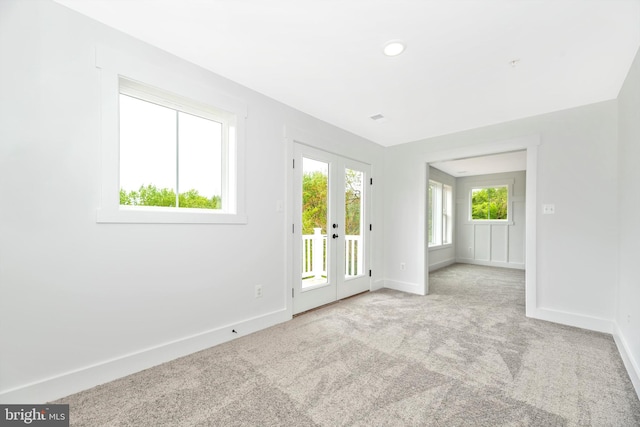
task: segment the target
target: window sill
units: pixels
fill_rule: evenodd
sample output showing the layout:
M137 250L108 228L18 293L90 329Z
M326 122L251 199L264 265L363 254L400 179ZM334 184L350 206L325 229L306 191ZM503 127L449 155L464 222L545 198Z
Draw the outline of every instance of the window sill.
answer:
M116 209L98 209L96 223L119 223L152 224L247 224L247 216L244 214L237 214L213 212L202 209L193 209L177 210L174 208L165 209L161 208L122 208Z
M480 221L466 221L465 224L470 225L507 225L509 226L514 225L514 222L510 220L482 220Z
M449 244L439 245L429 246L428 248L429 252L434 251L442 250L452 248L455 246L451 243L447 243Z

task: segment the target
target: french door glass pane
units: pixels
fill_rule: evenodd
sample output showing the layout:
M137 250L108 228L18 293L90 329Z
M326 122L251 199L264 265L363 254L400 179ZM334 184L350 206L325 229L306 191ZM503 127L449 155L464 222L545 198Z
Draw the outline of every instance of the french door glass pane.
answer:
M327 259L327 227L329 191L329 164L327 163L303 157L302 208L302 288L327 283L328 264Z
M345 168L345 217L344 222L345 226L344 230L345 236L345 277L353 277L361 275L363 272L363 199L363 186L364 172Z

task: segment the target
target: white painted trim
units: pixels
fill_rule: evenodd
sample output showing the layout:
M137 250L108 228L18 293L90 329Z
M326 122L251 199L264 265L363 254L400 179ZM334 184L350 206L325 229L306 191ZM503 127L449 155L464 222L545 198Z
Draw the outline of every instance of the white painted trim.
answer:
M525 278L525 310L526 316L530 317L537 307L537 199L537 166L538 146L540 143L540 137L538 136L536 144L527 147L527 164L525 190Z
M245 137L248 108L244 100L238 99L211 86L180 75L158 64L150 63L103 46L97 46L95 53L95 67L100 70L100 78L101 122L100 126L101 144L101 192L100 205L96 213L96 223L145 223L247 224L245 193ZM119 181L119 104L120 82L122 78L137 82L144 82L144 86L156 89L148 89L158 94L168 92L181 99L187 99L194 105L210 105L215 109L224 111L235 118L235 140L227 143L227 183L222 190L224 212L205 210L168 209L156 208L149 209L120 207L118 195L120 190Z
M384 287L386 288L400 291L420 295L426 295L424 290L424 286L418 283L414 283L398 281L388 279L384 279Z
M452 243L448 243L446 244L431 246L428 247L428 251L431 252L449 249L454 248L454 244Z
M284 153L285 187L285 199L283 203L284 217L283 231L285 236L284 261L284 269L286 280L286 285L284 297L286 310L289 317L293 317L293 293L295 277L293 266L293 253L294 243L293 238L294 234L292 229L295 216L293 212L294 200L294 172L293 168L294 150L294 146L293 139L288 138L287 126L283 126Z
M104 361L5 391L0 392L0 402L5 404L30 402L43 404L143 370L197 352L278 324L292 319L286 308L277 311L245 320L241 322L223 326L139 351ZM235 330L239 333L235 334L231 331Z
M613 333L614 328L614 324L612 320L554 309L546 308L538 308L535 312L533 316L527 316L537 319L580 328L598 332L609 333L609 334Z
M433 272L434 271L448 266L453 264L457 262L457 260L455 259L447 259L449 260L442 261L429 266L429 272Z
M617 322L613 321L614 332L612 334L628 374L638 397L640 400L640 362L634 359L633 355L629 348L626 340Z
M483 156L493 154L498 154L512 151L527 150L531 147L540 145L540 134L535 135L525 136L496 142L482 143L474 145L432 152L426 154L427 162L430 163L473 157ZM529 162L527 162L527 169L529 166Z
M417 292L407 291L421 295L429 295L429 255L428 244L429 240L428 233L428 220L427 207L429 202L428 199L428 192L430 176L430 166L427 161L424 165L418 178L420 185L420 205L424 211L420 212L424 219L418 223L419 227L416 231L416 233L423 236L422 239L423 244L419 247L422 253L418 254L420 258L424 260L422 271L420 290ZM455 237L455 230L452 236L453 240Z
M470 258L456 258L455 262L469 264L485 266L494 267L507 268L514 269L525 270L525 263L517 263L497 261L488 261L478 260Z
M532 317L537 319L604 333L611 334L615 342L620 355L627 372L637 395L640 399L640 362L634 358L632 353L623 334L616 321L557 310L545 308L538 308Z
M385 282L383 279L380 279L372 281L371 290L372 292L375 291L382 289L385 287Z
M525 272L526 316L533 318L537 308L537 261L536 257L537 247L536 223L537 219L537 153L542 137L538 134L496 142L482 143L474 145L428 153L425 158L427 165L427 181L428 179L428 165L435 162L487 155L519 150L527 150L526 206L525 255ZM428 250L425 259L426 266L425 270L428 271ZM425 279L425 284L428 289L428 273ZM422 215L426 216L426 211ZM426 203L424 205L426 210Z
M238 214L222 213L215 211L208 211L204 209L188 209L153 207L140 207L120 206L116 208L108 207L98 208L96 214L96 222L107 224L248 224L248 218L246 214Z

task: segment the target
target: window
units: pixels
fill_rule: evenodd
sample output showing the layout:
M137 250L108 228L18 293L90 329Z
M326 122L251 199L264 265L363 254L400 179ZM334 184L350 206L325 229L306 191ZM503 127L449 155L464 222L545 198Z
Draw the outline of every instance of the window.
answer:
M231 114L181 98L151 89L125 79L120 79L119 111L120 173L120 206L137 206L192 209L210 209L224 212L229 210L228 183L228 158L224 153L228 152L229 138L235 134L235 117Z
M243 224L247 222L244 197L244 141L247 107L241 100L218 91L214 81L196 72L147 62L100 46L96 51L96 66L101 72L101 197L96 219L100 223L178 223Z
M452 204L453 194L452 187L430 179L429 186L428 227L428 235L429 247L441 246L452 243L453 217Z
M472 188L470 196L471 200L470 205L470 219L473 221L504 221L508 220L508 185L500 186L476 188Z

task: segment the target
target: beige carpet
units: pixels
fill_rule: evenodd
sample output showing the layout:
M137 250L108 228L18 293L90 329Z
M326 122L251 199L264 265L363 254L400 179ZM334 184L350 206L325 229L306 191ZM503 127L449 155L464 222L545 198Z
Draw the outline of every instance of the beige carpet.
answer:
M289 322L68 397L55 403L70 403L71 426L499 426L640 426L640 405L611 336L524 318L524 272L459 264L431 273L431 295L423 297L387 290L365 294L297 317Z

